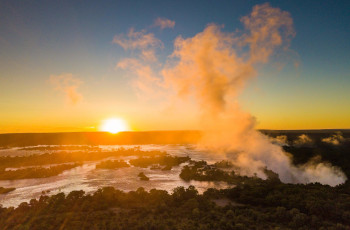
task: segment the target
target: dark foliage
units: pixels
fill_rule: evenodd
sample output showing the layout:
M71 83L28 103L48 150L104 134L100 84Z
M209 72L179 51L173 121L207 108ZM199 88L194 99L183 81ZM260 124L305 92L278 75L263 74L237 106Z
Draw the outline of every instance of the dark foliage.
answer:
M5 194L15 190L15 188L8 188L0 187L0 194Z
M129 163L128 165L124 160L108 160L106 161L101 162L97 164L96 165L96 169L114 169L119 168L130 167Z
M350 229L350 195L342 193L340 189L318 184L301 185L283 184L277 184L267 180L262 183L252 184L241 184L234 188L224 190L208 189L203 195L199 195L196 189L192 185L188 188L180 187L174 189L172 195L165 191L153 189L148 192L142 188L127 193L110 187L101 188L93 194L86 194L82 191L74 191L66 195L62 193L51 196L42 196L37 200L33 199L28 203L23 203L16 208L0 208L0 225L5 229L113 229L247 229ZM231 201L225 206L217 206L212 200L227 199Z
M140 167L145 168L154 165L166 166L166 167L162 169L166 170L170 170L172 168L171 167L180 165L180 164L188 161L191 159L187 156L188 157L182 157L166 155L164 156L142 157L138 157L140 158L130 160L130 164L137 167Z
M149 181L149 178L142 172L141 171L138 175L138 176L140 179L141 180L145 181Z
M194 180L201 181L223 181L232 184L236 184L254 182L256 183L264 181L257 177L251 177L243 176L236 174L233 170L229 172L217 168L218 162L213 165L209 165L204 161L190 161L190 164L183 167L180 174L180 178L186 181ZM269 180L275 180L279 183L281 182L276 175L277 174L270 174Z

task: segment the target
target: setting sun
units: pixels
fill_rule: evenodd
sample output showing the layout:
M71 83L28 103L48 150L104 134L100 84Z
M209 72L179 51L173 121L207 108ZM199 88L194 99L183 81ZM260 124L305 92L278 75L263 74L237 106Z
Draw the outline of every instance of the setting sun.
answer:
M122 131L126 131L129 130L127 123L123 120L119 118L110 118L112 119L108 119L103 122L100 129L102 131L109 132L115 134Z

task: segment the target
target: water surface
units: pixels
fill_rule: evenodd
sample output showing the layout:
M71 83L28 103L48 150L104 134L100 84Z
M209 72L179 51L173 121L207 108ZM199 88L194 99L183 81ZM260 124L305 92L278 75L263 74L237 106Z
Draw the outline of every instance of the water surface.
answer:
M111 186L124 191L130 191L142 187L148 190L155 188L170 191L179 186L187 187L190 185L194 185L200 193L211 187L218 188L227 188L228 184L224 182L201 182L197 181L185 182L179 176L182 167L185 163L177 167L173 167L171 171L153 170L146 168L133 167L116 169L95 169L96 164L100 161L95 162L86 162L81 166L65 171L59 175L54 177L33 179L11 180L0 180L0 187L13 187L17 189L9 193L0 195L0 204L5 207L12 206L16 206L23 202L29 202L30 199L37 198L44 194L50 195L62 192L67 194L74 190L83 190L88 193L92 193L102 187ZM194 145L140 145L141 150L161 150L175 156L189 156L194 160L205 160L211 163L222 160L196 148ZM0 156L20 156L46 153L51 151L32 150L28 151L17 148L0 150ZM116 149L120 147L129 148L137 147L129 145L130 146L98 146L104 151L108 151ZM151 179L148 181L140 181L137 175L142 172ZM121 158L109 158L112 159L121 159L128 160L135 157L125 157Z

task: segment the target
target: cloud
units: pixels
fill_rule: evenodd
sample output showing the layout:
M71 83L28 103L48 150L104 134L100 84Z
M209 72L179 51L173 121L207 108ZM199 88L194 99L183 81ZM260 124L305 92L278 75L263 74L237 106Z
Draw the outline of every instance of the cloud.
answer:
M161 48L163 47L163 43L158 39L157 39L153 33L148 33L147 34L145 30L140 31L136 31L132 28L131 28L128 33L126 37L122 34L120 35L116 35L113 40L113 43L115 43L119 45L125 50L136 50L140 51L140 57L144 60L153 62L157 60L155 53L156 48Z
M175 50L172 56L176 59L173 64L164 68L162 72L166 83L174 88L178 95L194 97L199 105L201 111L202 127L206 131L201 143L202 147L213 154L213 158L224 156L233 162L243 175L252 175L256 174L260 177L266 178L264 171L265 167L279 174L280 179L284 182L299 183L320 182L334 185L345 181L345 175L324 164L313 164L297 167L292 164L290 153L285 153L281 147L270 142L267 136L263 135L255 129L256 121L254 117L240 108L237 97L243 89L248 80L257 75L256 64L267 63L272 55L279 51L287 51L291 38L295 35L290 14L277 8L273 8L268 4L254 6L251 14L242 18L245 29L244 33L239 36L233 33L223 32L220 26L213 24L208 25L203 31L190 38L178 37L175 42ZM244 50L248 50L245 54Z
M268 62L270 56L272 55L276 48L280 47L287 49L289 45L290 40L295 36L295 32L293 26L293 21L289 13L285 11L282 11L278 8L273 8L267 3L263 4L254 6L251 14L247 16L242 17L241 21L244 25L246 30L250 32L244 36L243 44L250 46L250 61L254 63L255 62L260 62L264 63Z
M64 73L60 75L50 75L49 82L54 86L56 90L61 92L64 93L68 102L75 105L76 104L80 102L83 98L83 96L77 91L78 87L82 84L81 80L73 76L73 74L69 73Z
M329 144L338 145L344 141L345 139L342 135L342 133L340 132L336 132L336 133L329 137L321 139L323 140L321 141Z
M132 80L132 83L134 87L138 90L138 96L142 98L146 95L147 96L154 97L152 98L159 96L159 89L162 88L162 83L160 79L156 77L155 78L156 74L152 71L154 70L148 65L141 63L138 59L127 58L117 63L116 68L119 68L124 70L126 69L130 71L137 76L137 78Z
M175 21L170 20L165 18L157 18L154 23L154 25L160 27L161 29L170 28L174 28L175 24Z
M170 92L175 92L177 98L195 101L196 106L199 110L201 124L204 134L199 147L204 149L211 154L213 160L225 158L231 161L241 174L250 176L257 175L262 178L266 178L265 168L277 172L282 182L301 183L318 182L333 185L343 183L347 177L337 168L321 162L310 162L300 167L293 165L291 155L285 152L281 146L272 143L267 136L256 130L256 121L255 117L241 109L238 100L238 95L243 91L250 78L257 77L257 65L267 63L273 55L279 52L288 50L290 40L295 34L293 27L293 21L289 13L272 7L268 4L254 6L251 14L240 19L246 28L242 34L226 32L222 31L222 27L211 23L201 32L189 38L177 37L174 43L174 51L159 72L151 71L151 66L140 65L133 61L134 64L117 64L121 67L127 66L137 75L140 82L154 86L164 87ZM304 142L308 140L306 135L298 138ZM148 91L151 95L154 91Z
M194 37L185 39L180 36L176 39L174 45L175 49L172 56L180 61L173 66L169 66L163 69L162 73L164 77L166 84L174 87L179 96L194 96L199 104L203 112L216 114L224 111L226 104L226 100L229 95L237 95L242 88L247 78L253 77L255 73L254 67L240 58L239 58L232 46L236 40L231 33L226 33L221 31L221 26L211 24L205 28L203 32L198 33Z

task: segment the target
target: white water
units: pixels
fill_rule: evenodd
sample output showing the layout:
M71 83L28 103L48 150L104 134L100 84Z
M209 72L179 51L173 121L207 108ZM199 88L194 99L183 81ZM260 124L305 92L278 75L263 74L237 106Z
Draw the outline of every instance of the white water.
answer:
M13 187L17 189L9 193L0 195L0 204L5 207L16 206L23 202L28 202L34 198L38 198L45 193L48 195L56 194L60 192L68 193L74 190L83 190L88 193L92 193L99 188L107 186L112 186L118 189L126 191L135 190L141 186L147 190L155 188L169 191L170 193L175 187L182 186L187 187L193 184L200 193L211 187L218 188L226 188L230 186L223 182L201 182L197 181L185 182L179 176L182 166L174 167L170 171L152 170L148 168L143 168L135 167L116 169L94 169L97 162L87 162L81 166L65 171L57 176L46 178L14 180L0 180L0 187ZM209 163L213 163L222 159L213 159L205 152L199 150L193 145L141 145L141 150L161 150L176 156L189 156L194 160L205 160ZM19 156L44 153L49 151L41 151L35 150L29 151L19 150L19 148L0 150L0 156L4 156L8 155L15 156ZM103 150L109 150L121 147L128 148L137 147L135 146L98 146ZM148 181L140 181L137 175L142 171L151 179ZM120 158L127 160L133 157Z

